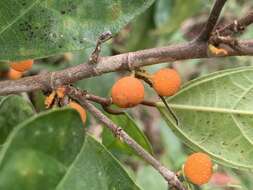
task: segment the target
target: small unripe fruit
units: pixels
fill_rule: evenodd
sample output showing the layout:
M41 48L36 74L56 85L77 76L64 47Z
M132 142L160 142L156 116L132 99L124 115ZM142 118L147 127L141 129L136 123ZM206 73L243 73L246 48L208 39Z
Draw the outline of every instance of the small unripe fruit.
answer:
M56 92L55 91L51 91L53 92L48 96L46 97L44 103L47 109L53 106L54 101L56 96Z
M212 162L210 158L207 154L198 152L200 153L195 153L189 156L186 161L184 167L184 172L186 177L194 184L198 185L202 185L208 183L212 176L213 171L212 170L212 166L213 168Z
M66 88L64 86L60 86L62 87L57 88L56 93L59 99L60 98L64 98L66 92Z
M124 77L119 80L113 85L111 95L113 103L122 108L126 108L133 107L141 103L144 99L144 87L141 81L131 76L126 76L128 77Z
M85 125L86 120L86 116L87 118L86 113L86 112L82 106L81 107L78 103L71 101L73 102L71 102L68 104L69 106L77 111L78 111L78 112L80 115L82 121Z
M165 69L161 69L155 73L153 75L151 79L152 81L153 87L159 96L171 96L175 94L180 88L181 83L181 79L180 76L177 71L173 70L175 69L163 68Z
M7 74L7 77L11 80L16 80L21 78L23 73L15 70L11 68L10 69Z
M31 69L33 64L33 60L23 60L25 61L13 62L10 64L10 67L15 70L20 72L24 72Z

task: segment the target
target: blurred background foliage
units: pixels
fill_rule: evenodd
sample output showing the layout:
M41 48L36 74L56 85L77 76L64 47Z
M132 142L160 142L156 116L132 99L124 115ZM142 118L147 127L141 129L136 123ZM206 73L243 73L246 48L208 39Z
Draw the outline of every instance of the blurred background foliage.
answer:
M116 36L110 41L103 45L102 55L108 56L126 52L161 46L191 40L197 35L203 26L206 20L212 5L212 0L156 0L155 4L129 24ZM128 122L124 119L113 119L116 123L127 128L129 134L133 134L138 141L158 158L167 166L175 171L180 171L187 154L191 152L185 145L183 145L162 120L156 109L139 106L131 110L127 110L128 114L126 117L132 117L135 123ZM129 173L141 187L146 190L167 190L167 184L157 172L147 165L127 147L114 139L115 138L106 131L102 132L102 128L94 119L89 116L88 128L91 134L101 140L112 153L123 162ZM153 72L162 67L170 66L178 70L183 78L184 83L197 77L220 70L242 66L252 65L252 57L235 57L212 59L199 59L160 64L148 67L147 70ZM218 166L216 172L210 183L200 188L191 186L192 189L216 190L229 189L253 189L252 173L238 171L224 167ZM67 53L60 55L37 60L33 70L25 75L32 75L47 71L55 71L86 62L92 50L92 48L72 53ZM111 73L101 76L83 80L75 84L77 86L94 94L105 97L109 95L111 87L116 79L129 73ZM224 9L220 22L226 23L242 16L253 9L253 0L229 0ZM42 92L29 93L32 102L38 112L45 110L43 102L45 97ZM243 39L253 39L253 32L252 27L248 27L244 34L239 37ZM145 99L157 99L154 93L147 88L148 93ZM9 70L6 64L0 64L2 72ZM141 134L137 135L139 130L144 132L146 137L138 137L143 135ZM149 149L151 145L153 150Z

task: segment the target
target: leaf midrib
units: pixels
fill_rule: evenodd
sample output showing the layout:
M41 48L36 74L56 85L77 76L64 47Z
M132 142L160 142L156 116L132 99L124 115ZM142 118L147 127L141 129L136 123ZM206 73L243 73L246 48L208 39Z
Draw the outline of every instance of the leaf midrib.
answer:
M221 113L228 114L245 115L253 115L253 110L251 111L247 111L235 109L223 108L218 107L214 107L196 106L192 105L176 104L167 104L172 108L178 110L187 110L191 111L208 112ZM166 107L162 104L164 103L158 103L156 104L160 107Z

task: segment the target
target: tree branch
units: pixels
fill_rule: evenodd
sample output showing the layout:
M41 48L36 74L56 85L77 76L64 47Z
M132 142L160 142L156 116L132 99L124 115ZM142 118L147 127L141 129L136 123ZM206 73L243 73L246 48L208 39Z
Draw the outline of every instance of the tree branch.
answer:
M165 47L155 48L133 52L126 53L118 55L106 57L100 57L97 64L91 64L85 63L59 71L55 72L51 72L40 74L34 76L22 78L22 79L14 81L9 81L9 80L0 82L0 95L4 95L23 92L29 92L37 90L51 90L58 86L70 84L82 79L101 75L105 73L127 70L133 70L140 67L166 62L170 62L180 60L203 58L207 58L211 56L207 52L207 48L208 44L205 42L199 42L195 41L176 45L172 45ZM253 40L249 40L245 41L238 41L238 44L246 51L239 51L235 49L228 49L228 54L225 56L232 56L253 55ZM214 57L216 55L211 55Z
M66 86L66 94L77 101L91 113L97 119L102 123L109 129L110 129L115 136L122 140L136 151L136 153L140 156L157 170L165 179L171 186L176 188L179 190L186 190L178 179L175 173L169 170L164 166L145 150L133 139L122 129L116 125L109 119L98 109L93 105L83 96L82 92L78 90L73 87L68 86L67 88Z
M214 28L215 27L221 13L222 9L224 6L227 0L216 0L209 17L205 26L196 40L199 41L208 41Z

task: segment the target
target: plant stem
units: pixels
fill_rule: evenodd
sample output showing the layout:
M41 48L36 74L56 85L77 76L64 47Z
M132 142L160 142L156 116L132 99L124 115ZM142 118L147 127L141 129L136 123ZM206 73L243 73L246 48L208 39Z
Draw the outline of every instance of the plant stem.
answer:
M144 149L133 139L121 128L119 127L115 124L98 109L93 105L83 96L82 92L73 87L66 87L66 92L69 96L77 101L84 107L97 119L102 123L118 138L123 141L136 151L136 153L156 169L165 179L171 186L176 188L179 190L185 190L185 189L182 184L178 179L175 173L171 171L164 166L157 160Z

